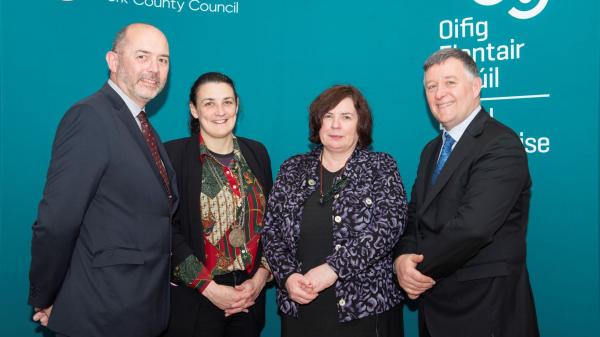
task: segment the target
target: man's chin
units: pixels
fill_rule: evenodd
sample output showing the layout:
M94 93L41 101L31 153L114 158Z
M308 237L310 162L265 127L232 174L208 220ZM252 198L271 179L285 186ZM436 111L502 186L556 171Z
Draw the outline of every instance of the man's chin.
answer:
M138 92L138 97L139 97L147 101L149 101L153 99L160 93L161 89L157 89L155 90L145 90L142 92Z

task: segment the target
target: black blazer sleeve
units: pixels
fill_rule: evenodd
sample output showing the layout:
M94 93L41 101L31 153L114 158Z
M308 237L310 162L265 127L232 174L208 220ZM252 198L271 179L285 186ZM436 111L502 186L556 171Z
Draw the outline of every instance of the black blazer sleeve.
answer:
M189 191L188 186L185 186L188 170L186 166L185 155L192 155L189 150L189 139L182 139L165 143L165 147L175 171L178 189L180 192L180 202L179 207L173 216L172 225L172 264L172 268L178 265L189 256L194 254L188 243L188 239L186 238L184 225L187 223L184 213L188 210L188 203Z

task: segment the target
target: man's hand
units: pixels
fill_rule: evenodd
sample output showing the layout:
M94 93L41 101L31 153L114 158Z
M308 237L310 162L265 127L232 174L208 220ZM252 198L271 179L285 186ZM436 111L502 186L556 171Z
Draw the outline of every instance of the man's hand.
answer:
M34 309L35 313L32 318L33 318L33 321L39 321L40 324L45 327L49 324L48 323L51 313L53 307L52 305L46 308L41 308L35 307Z
M304 275L309 281L312 285L314 291L318 293L331 286L335 283L338 277L331 267L326 263L325 263L311 269Z
M423 261L424 257L423 255L411 254L404 254L397 257L394 264L397 274L398 281L400 285L406 292L409 298L413 300L418 298L423 293L431 288L435 285L435 281L431 278L423 274L416 269L416 266Z
M266 282L270 275L269 271L263 268L258 268L257 272L255 273L253 277L245 281L241 284L236 286L235 289L242 296L242 300L246 300L238 307L229 309L225 309L225 315L226 317L239 312L246 311L247 313L247 309L254 304L256 299L259 295L264 287Z
M294 273L287 278L285 285L286 289L291 299L296 302L300 304L307 304L314 300L318 296L318 292L314 290L313 284L303 275L298 273Z

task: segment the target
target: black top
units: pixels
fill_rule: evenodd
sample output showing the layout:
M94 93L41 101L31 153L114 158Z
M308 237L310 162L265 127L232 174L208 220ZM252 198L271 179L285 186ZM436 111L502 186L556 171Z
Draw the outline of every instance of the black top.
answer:
M210 154L225 167L230 167L232 162L234 158L234 153L233 151L229 153L225 154L220 154L209 150Z
M332 205L333 200L329 200L321 205L319 201L321 197L320 190L316 190L305 203L303 213L303 217L300 228L300 238L298 246L297 257L301 264L302 273L306 273L311 269L324 263L327 256L331 254L332 250L333 235L332 218L333 214ZM337 172L332 173L323 168L322 187L323 192L326 193L330 188Z
M316 190L304 204L303 217L300 228L300 236L297 257L301 265L301 272L304 274L313 268L325 263L325 258L333 252L333 223L332 219L333 213L332 206L333 200L328 200L322 205L318 202L321 198L320 190ZM335 291L335 286L331 286L320 293L316 299L307 305L300 305L298 319L290 323L287 335L291 336L299 332L304 336L322 336L333 335L337 325L337 309ZM322 185L323 194L328 192L337 173L332 173L323 168Z

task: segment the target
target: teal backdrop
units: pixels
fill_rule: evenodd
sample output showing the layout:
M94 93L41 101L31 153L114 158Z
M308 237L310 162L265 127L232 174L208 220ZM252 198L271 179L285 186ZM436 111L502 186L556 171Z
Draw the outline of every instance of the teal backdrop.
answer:
M270 152L275 173L285 158L308 150L307 107L320 91L336 83L350 83L362 89L374 111L374 149L391 153L397 161L407 189L413 186L420 150L439 130L429 116L422 87L422 62L439 47L453 45L473 51L487 86L483 91L484 104L496 118L514 129L524 139L534 184L528 235L528 262L542 337L599 336L598 128L599 100L599 1L519 0L342 1L222 0L213 1L181 0L55 0L37 1L1 1L0 139L1 219L0 227L1 295L0 336L40 336L45 333L30 320L32 310L27 304L31 230L44 184L52 142L58 122L70 105L100 88L109 75L104 57L117 30L125 24L138 21L154 24L168 36L171 50L171 72L165 92L150 106L151 120L164 141L187 136L187 93L198 74L215 70L228 74L236 81L243 106L235 133L262 141ZM273 289L269 289L267 324L262 336L279 336L279 325ZM416 337L416 313L405 308L406 337Z

